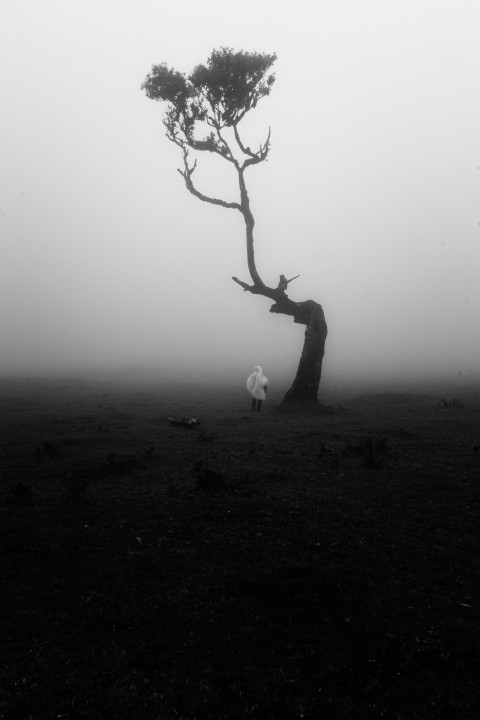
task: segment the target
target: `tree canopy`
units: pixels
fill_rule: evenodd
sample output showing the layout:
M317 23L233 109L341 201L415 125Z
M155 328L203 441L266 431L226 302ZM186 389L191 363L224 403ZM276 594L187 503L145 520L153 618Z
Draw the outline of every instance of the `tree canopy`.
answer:
M238 135L238 124L249 110L254 109L261 98L268 96L275 81L275 75L268 72L276 59L276 55L241 51L235 52L229 47L213 51L205 64L198 64L191 74L186 76L163 63L153 66L142 87L150 99L168 102L168 107L163 120L168 138L182 148L213 152L236 164L237 162L221 132L225 128L233 128L239 147L248 158L247 164L264 160L268 152L269 140L261 146L257 153L244 146Z

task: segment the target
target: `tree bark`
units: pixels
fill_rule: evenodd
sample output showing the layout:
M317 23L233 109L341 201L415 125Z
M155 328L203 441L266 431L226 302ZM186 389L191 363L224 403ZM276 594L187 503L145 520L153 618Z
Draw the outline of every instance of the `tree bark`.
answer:
M264 284L257 270L255 262L253 233L255 222L251 211L249 198L245 183L244 172L250 161L246 161L242 167L237 166L240 194L240 210L244 219L246 231L247 262L250 275L253 281L253 286L233 278L246 291L273 299L275 303L270 307L270 312L293 316L294 322L306 325L304 345L296 375L292 385L284 397L279 410L291 412L316 412L322 407L318 399L318 393L327 332L327 327L322 307L312 300L301 302L292 301L286 294L287 285L298 276L288 279L282 274L277 288L272 288Z
M285 395L280 406L280 411L291 412L314 412L321 409L321 405L318 399L318 394L327 334L327 326L322 306L315 302L311 300L302 303L296 303L299 312L294 315L294 322L306 325L303 348L296 375L292 385ZM271 312L282 312L281 304L277 304L271 307Z
M322 406L318 399L318 394L326 339L328 330L323 310L321 305L312 300L301 302L292 301L280 287L274 289L265 285L249 285L235 277L231 278L246 291L273 299L277 301L270 307L270 312L292 316L295 323L306 325L304 344L302 353L295 378L290 388L284 397L279 410L287 412L315 412L321 410Z

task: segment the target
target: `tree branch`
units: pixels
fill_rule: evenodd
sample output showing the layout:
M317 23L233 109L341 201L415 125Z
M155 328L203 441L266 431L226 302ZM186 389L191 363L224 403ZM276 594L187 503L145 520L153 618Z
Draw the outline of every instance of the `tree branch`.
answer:
M290 300L284 292L274 288L267 286L261 282L250 285L240 280L236 276L231 278L245 290L254 294L259 294L274 300L278 303L286 306L290 306L292 310L297 305L294 301Z
M250 157L245 161L243 165L243 169L251 165L257 164L264 161L267 157L269 152L270 147L270 143L271 129L269 128L268 136L264 144L260 146L259 150L255 153L250 153Z
M228 202L221 199L209 197L200 192L193 184L191 177L196 168L197 162L194 162L193 166L189 166L188 161L188 152L187 148L183 146L184 170L178 169L177 170L183 177L187 188L192 194L203 201L216 205L219 205L226 208L236 209L242 212L242 208L240 204L236 202Z
M286 276L282 274L281 274L279 279L279 283L278 284L277 289L284 291L287 289L289 283L298 278L300 275L295 276L287 280Z
M253 294L262 294L260 289L257 286L253 285L249 285L246 283L238 279L238 278L234 276L233 275L232 280L241 286L244 290L244 292L248 291L252 293Z
M238 163L234 157L230 147L227 142L222 135L220 131L222 129L218 126L216 126L215 129L224 149L225 149L225 154L220 151L221 156L230 161L238 168Z
M248 147L244 146L239 135L237 124L233 124L235 125L233 126L235 138L240 149L245 155L249 155L251 158L255 158L256 154Z
M231 278L243 288L244 292L248 291L274 300L274 304L270 308L270 312L278 314L284 314L293 317L295 323L307 325L311 321L313 313L317 313L319 321L324 320L323 310L319 304L312 300L297 302L291 300L284 291L278 288L274 289L267 286L258 284L250 285L240 280L236 277Z

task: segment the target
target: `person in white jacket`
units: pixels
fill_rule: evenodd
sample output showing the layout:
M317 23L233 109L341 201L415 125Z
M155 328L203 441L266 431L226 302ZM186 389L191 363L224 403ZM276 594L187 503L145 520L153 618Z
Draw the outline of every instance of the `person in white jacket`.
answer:
M254 366L254 371L248 378L246 382L246 386L252 397L252 411L260 411L264 400L266 399L267 387L269 380L263 373L262 367L258 366Z

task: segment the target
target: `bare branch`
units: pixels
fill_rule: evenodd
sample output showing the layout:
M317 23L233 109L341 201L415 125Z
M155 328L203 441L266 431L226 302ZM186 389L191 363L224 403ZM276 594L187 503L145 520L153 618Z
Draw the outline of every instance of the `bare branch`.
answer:
M300 302L295 302L288 297L283 290L271 288L265 285L257 285L259 284L250 285L240 280L236 277L231 278L244 289L243 290L269 298L275 301L270 308L270 312L280 314L284 314L293 317L295 323L304 324L308 324L313 308L318 305L311 300Z
M300 275L295 276L292 278L288 280L285 276L286 275L281 274L279 279L279 283L278 284L277 289L283 291L281 292L285 292L288 286L288 284L300 276Z
M237 123L235 123L233 127L234 131L235 138L238 144L241 151L246 155L248 155L253 158L257 156L256 155L249 147L245 147L242 142L238 131Z
M238 279L238 278L234 276L233 275L232 280L241 286L244 290L244 292L248 291L254 294L260 294L260 292L258 288L257 289L255 285L249 285L246 283Z
M230 147L227 142L222 135L220 131L220 127L216 127L217 134L221 142L225 152L220 151L220 154L226 159L233 163L238 169L238 163L234 157Z
M259 294L274 300L278 303L290 306L292 309L297 307L297 303L291 301L285 293L275 288L272 288L266 285L261 281L252 285L240 280L236 276L231 278L245 290L254 294Z
M200 192L193 184L191 177L196 168L197 163L195 159L193 166L189 166L188 161L188 151L186 147L183 147L184 170L179 169L177 170L183 177L187 188L192 194L203 201L216 205L219 205L226 208L236 209L242 212L242 208L240 204L235 202L228 202L221 199L209 197Z
M271 129L269 128L268 136L264 144L260 146L259 150L255 153L250 153L250 157L243 163L243 169L251 165L257 164L264 161L267 157L270 149L270 143Z
M269 127L267 138L264 144L260 149L260 153L266 157L268 153L270 148L271 128Z

